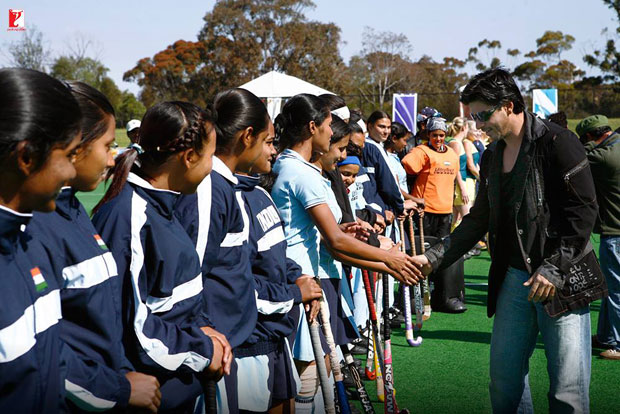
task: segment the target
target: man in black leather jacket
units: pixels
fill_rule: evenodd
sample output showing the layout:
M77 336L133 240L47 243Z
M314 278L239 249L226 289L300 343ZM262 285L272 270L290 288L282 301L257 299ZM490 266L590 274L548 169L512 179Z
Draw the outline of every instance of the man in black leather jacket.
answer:
M573 262L591 250L589 239L596 217L597 209L594 184L583 147L573 133L525 111L523 97L511 76L504 69L496 68L476 75L462 92L461 101L468 106L478 126L497 141L485 151L481 164L481 183L474 207L454 232L418 259L429 271L444 268L468 251L488 232L492 261L489 273L488 302L488 317L495 315L491 344L490 373L490 395L494 412L516 412L519 407L527 412L533 411L528 382L528 361L534 349L538 332L542 333L547 359L550 379L549 402L550 412L588 413L591 352L589 302L603 296L606 290L599 286L586 289L566 300L563 294L575 280L565 275ZM566 311L559 317L549 317L560 309Z

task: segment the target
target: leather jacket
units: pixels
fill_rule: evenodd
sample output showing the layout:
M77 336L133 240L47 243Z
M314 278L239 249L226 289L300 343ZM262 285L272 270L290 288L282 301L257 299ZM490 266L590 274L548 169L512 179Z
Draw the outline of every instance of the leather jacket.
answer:
M562 289L566 283L571 283L565 272L571 264L591 249L589 240L597 214L597 207L594 184L583 146L572 132L526 112L524 126L525 130L520 157L513 169L517 190L521 194L514 206L514 231L524 263L529 274L539 273L556 286L557 290ZM487 314L490 318L495 312L497 298L509 265L508 248L511 244L498 239L500 220L506 219L501 210L501 178L504 141L500 140L486 148L481 161L481 180L478 195L470 212L452 234L443 239L426 253L434 270L446 268L469 250L488 232L489 236L489 249L492 259L489 275ZM587 291L580 297L571 299L579 307L604 296L604 289L597 287Z

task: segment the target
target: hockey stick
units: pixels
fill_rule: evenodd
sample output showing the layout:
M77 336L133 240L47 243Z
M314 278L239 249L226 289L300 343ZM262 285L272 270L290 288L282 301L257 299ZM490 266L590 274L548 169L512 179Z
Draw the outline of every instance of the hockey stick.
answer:
M428 278L423 278L424 298L424 315L423 319L426 320L430 318L432 310L430 300L430 289L429 285ZM424 228L423 218L424 217L420 216L419 225L420 238L421 254L425 253Z
M308 321L311 340L321 388L323 395L326 414L336 414L335 400L333 389L330 385L329 381L320 338L319 328L319 324L316 318L311 322L309 320L309 313L305 313Z
M375 414L375 412L367 392L357 369L354 362L354 359L346 345L340 347L342 352L350 374L354 381L356 389L357 390L362 407L365 414Z
M217 401L216 390L217 388L216 381L212 380L207 380L203 382L203 389L205 401L205 409L207 414L217 414Z
M405 334L407 342L410 346L416 347L422 345L422 337L420 336L416 339L414 339L411 310L410 294L410 290L409 286L403 285L404 304L405 320ZM401 247L404 253L405 248L404 243L404 220L399 220L399 223L402 243ZM412 245L416 241L410 237ZM418 315L416 314L416 320ZM420 317L421 320L421 314Z
M384 333L384 366L383 375L385 401L384 399L385 414L397 414L398 410L396 404L394 393L393 375L391 349L391 337L389 315L389 284L388 275L384 274L382 278L383 294L383 317L384 321L383 325Z
M379 338L379 334L377 316L373 298L371 290L371 284L367 270L362 270L363 277L363 281L365 288L369 311L369 316L370 316L373 341L375 347L374 352L375 356L379 361L379 370L375 371L377 376L381 373L380 370L382 369L383 361L383 350Z
M377 372L377 379L376 383L377 389L377 396L380 402L384 402L385 395L384 390L384 356L381 337L382 337L382 318L379 316L382 309L383 297L383 291L381 288L381 276L379 273L373 272L373 277L372 284L374 291L374 307L377 317L377 330L378 334L376 338L375 349L375 369Z
M416 315L416 323L413 330L420 330L423 324L424 308L420 286L419 282L413 287L414 291L414 304ZM416 257L416 248L414 230L413 221L412 217L409 217L409 234L411 242L411 255Z
M338 407L340 409L336 411L342 414L351 414L351 411L347 397L339 361L337 355L334 337L332 332L328 307L324 294L319 300L320 306L320 314L322 322L322 326L323 332L330 350L329 356L331 365L331 369L334 376ZM316 282L320 284L320 280Z
M367 332L368 341L367 352L367 356L365 368L365 375L368 380L373 381L376 379L376 372L374 366L374 342L373 337L372 330L369 325Z

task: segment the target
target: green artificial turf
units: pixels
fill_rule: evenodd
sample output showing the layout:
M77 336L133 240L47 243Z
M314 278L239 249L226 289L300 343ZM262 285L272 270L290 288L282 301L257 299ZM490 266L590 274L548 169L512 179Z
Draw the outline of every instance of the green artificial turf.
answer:
M490 259L487 252L483 252L480 256L466 261L465 268L467 313L456 315L433 312L431 318L425 322L421 332L416 333L424 338L422 345L417 348L410 347L405 340L404 329L392 331L392 349L396 396L400 409L407 408L413 413L490 413L491 409L488 393L489 374L488 367L492 320L486 317L487 288L483 285L475 285L486 283ZM594 350L592 360L591 413L611 413L620 411L620 362L605 360L598 356L599 350ZM549 384L546 369L546 362L543 345L540 339L530 360L530 383L535 410L541 413L548 412L547 392ZM383 404L377 401L375 382L364 381L377 413L383 412ZM600 301L591 305L592 332L596 331ZM359 403L355 402L356 407L362 409Z
M465 262L466 296L467 312L457 315L434 312L418 334L424 338L422 345L416 349L408 346L404 334L404 329L392 330L392 349L396 396L400 408L407 408L413 413L490 413L491 409L488 394L488 365L492 320L486 317L486 284L490 260L488 253L484 252L479 256ZM620 361L604 360L598 356L599 350L594 350L592 359L591 402L591 412L605 414L620 412ZM548 382L544 350L540 340L530 361L530 384L535 408L538 413L548 412L547 396ZM103 183L94 192L77 194L89 213L103 193ZM383 412L383 404L377 401L375 382L364 381L378 414ZM591 305L592 332L596 331L600 301ZM360 402L352 401L353 405L361 410ZM598 251L598 239L592 238Z

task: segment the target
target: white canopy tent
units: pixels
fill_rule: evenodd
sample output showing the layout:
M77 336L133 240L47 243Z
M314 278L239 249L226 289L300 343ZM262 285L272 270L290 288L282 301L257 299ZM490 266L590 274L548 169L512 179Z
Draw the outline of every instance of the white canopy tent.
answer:
M260 98L265 99L269 114L273 120L280 112L283 98L289 98L301 93L306 93L316 95L327 94L333 94L331 92L298 78L275 71L271 71L255 79L240 86L240 87L253 93Z

